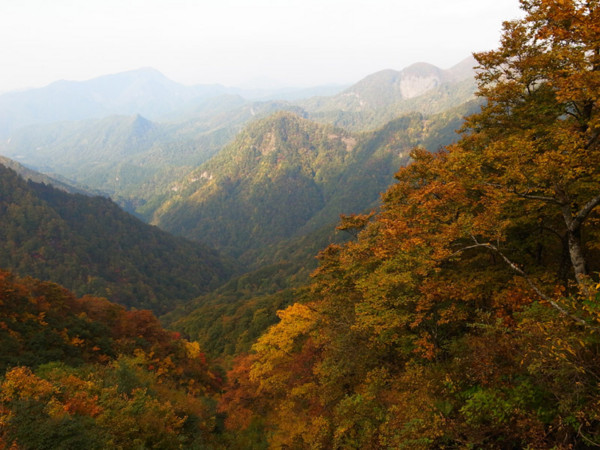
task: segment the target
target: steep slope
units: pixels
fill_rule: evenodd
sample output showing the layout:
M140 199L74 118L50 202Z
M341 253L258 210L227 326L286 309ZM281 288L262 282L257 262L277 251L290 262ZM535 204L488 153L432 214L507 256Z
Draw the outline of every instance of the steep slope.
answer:
M393 179L394 172L407 160L410 149L419 144L433 150L456 139L455 129L459 126L465 108L427 119L419 114L411 114L397 119L376 132L354 135L327 125L320 125L284 111L252 123L227 147L172 186L156 202L162 202L153 215L152 223L174 233L215 246L251 265L259 262L270 264L267 247L292 237L304 235L321 227L337 222L339 215L360 212L377 204L379 194Z
M225 281L232 272L230 264L226 263L211 249L169 235L132 217L106 198L69 194L43 184L26 182L10 169L0 166L0 267L13 270L20 275L28 275L61 283L77 293L107 296L126 306L148 308L161 313L173 308L176 304L206 292Z
M30 169L15 161L3 156L0 156L0 164L16 172L19 176L28 181L50 185L60 190L74 194L81 194L88 195L97 194L72 185L59 179L53 178Z
M171 188L172 195L154 214L154 223L173 232L208 242L237 256L249 248L255 248L291 236L326 204L327 190L340 175L346 159L351 158L356 140L346 132L310 122L290 113L279 113L252 124L241 133L233 143Z
M276 312L288 306L302 295L302 287L308 283L312 271L317 268L317 259L315 255L332 243L344 243L351 235L335 229L335 224L331 224L305 235L278 242L259 252L257 264L259 268L232 279L222 286L181 306L161 317L161 322L170 329L180 332L192 340L198 341L203 349L212 357L225 357L249 351L252 344L270 326L278 322ZM247 255L245 259L253 259Z

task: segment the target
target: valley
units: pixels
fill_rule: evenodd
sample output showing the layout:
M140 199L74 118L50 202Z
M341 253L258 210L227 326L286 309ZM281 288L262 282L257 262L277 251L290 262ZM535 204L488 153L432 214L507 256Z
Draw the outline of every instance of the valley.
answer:
M148 69L73 84L81 96L98 100L92 114L138 112L134 115L118 115L52 123L38 115L26 120L40 122L17 129L0 146L0 152L49 175L40 175L7 158L4 162L30 180L85 195L70 201L52 188L31 184L19 187L39 199L31 218L38 233L5 240L15 249L2 265L18 273L58 282L80 294L102 295L130 307L145 307L165 316L164 321L199 342L215 356L232 353L234 348L248 350L256 338L277 320L275 312L291 303L317 265L316 254L331 243L348 241L350 234L335 230L340 216L375 210L398 168L407 163L411 149L418 146L434 151L455 141L464 116L478 108L471 89L468 94L462 88L466 80L473 85L472 58L445 72L427 64L414 65L402 71L375 74L336 95L305 100L248 100L221 87L185 88ZM124 216L100 226L87 221L83 209L108 208L114 216L116 205L91 195L110 197L128 212L166 231L190 240L173 243L169 254L157 253L158 260L149 266L146 252L132 242L135 220ZM193 248L191 240L222 254L203 255L204 268L198 267L174 245ZM247 326L247 318L218 331L209 331L235 316L252 316L258 311L269 311L245 338L240 337ZM447 89L448 105L430 105L429 115L405 104L430 96L439 98L438 89ZM324 110L353 115L348 130L327 119ZM49 236L56 232L45 223L58 213L61 238ZM359 95L369 100L367 107L349 104L341 99ZM57 92L56 84L37 92L42 103ZM0 110L11 110L14 99L0 97ZM124 237L114 233L115 220L128 222L123 227ZM19 248L26 242L26 248L43 248L28 254ZM25 92L25 96L35 105L35 92ZM6 197L6 209L20 200ZM146 119L141 113L154 117L159 112L164 119ZM68 210L60 209L63 201L74 205ZM146 88L149 93L144 103L139 99ZM6 216L6 227L11 228L12 217ZM80 243L92 240L99 243L85 246ZM72 114L83 114L77 105ZM371 130L374 122L384 125ZM233 277L225 286L213 289ZM202 282L192 274L201 273ZM100 100L110 94L113 100ZM16 187L9 185L5 195ZM75 102L68 98L54 101Z
M199 340L216 357L240 345L247 351L255 338L277 320L275 312L294 300L294 290L306 283L317 265L316 254L330 243L346 241L351 235L335 230L341 214L353 214L377 209L380 195L393 180L394 172L409 161L409 151L417 145L434 151L456 140L463 116L476 109L478 104L462 91L463 80L473 80L469 59L446 72L424 63L385 76L375 74L334 96L303 100L248 100L220 86L185 88L148 69L72 84L80 99L56 98L52 101L63 102L63 119L77 114L83 117L84 99L96 99L89 115L138 113L50 123L42 112L23 119L23 123L38 121L16 129L0 146L0 152L47 174L43 176L5 157L4 163L29 180L48 185L22 184L15 178L4 187L4 209L28 208L29 235L14 224L14 215L4 215L6 230L17 229L21 235L6 234L7 252L2 266L18 273L58 282L80 294L102 295L127 306L149 308L158 314L168 313L164 321ZM129 212L166 231L206 246L201 260L205 267L195 267L195 244L144 236L135 220L117 212L115 205L97 196L110 197ZM252 314L265 306L269 312L242 345L232 342L247 327L241 321L228 331L215 332L208 330L231 316ZM432 94L442 86L450 92L452 108L432 107L430 114L398 105ZM358 112L369 109L369 121L354 115L349 129L328 122L321 111ZM68 82L22 94L31 105L42 104L68 86ZM369 101L367 109L339 102L358 93ZM0 110L10 111L16 103L13 95L0 96ZM248 283L236 278L215 291L216 286L243 272L258 283ZM90 222L94 208L111 219L104 224ZM72 200L47 185L81 195ZM391 111L398 111L398 117L384 123ZM382 127L369 131L375 117ZM150 264L148 250L159 259ZM116 226L124 231L123 237L114 231ZM207 316L206 307L216 311ZM146 119L142 114L163 119ZM207 251L215 248L222 256ZM66 105L76 105L72 112Z
M0 349L0 449L155 448L257 449L278 448L588 448L600 445L598 332L600 321L600 175L598 7L595 2L521 1L522 17L505 23L499 49L476 53L445 70L425 62L375 72L353 83L299 88L235 88L218 84L182 85L150 67L81 81L58 81L45 87L0 94Z

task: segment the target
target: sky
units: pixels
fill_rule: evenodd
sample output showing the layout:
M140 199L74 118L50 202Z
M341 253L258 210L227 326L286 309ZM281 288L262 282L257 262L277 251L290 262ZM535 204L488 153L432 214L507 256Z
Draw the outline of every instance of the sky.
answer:
M329 84L351 84L370 74L383 69L401 69L415 62L429 62L445 70L473 53L498 47L502 21L521 17L517 0L0 0L0 92L43 86L57 80L84 80L104 75L151 66L175 81L188 85L217 83L229 86L261 87L288 86L302 87Z

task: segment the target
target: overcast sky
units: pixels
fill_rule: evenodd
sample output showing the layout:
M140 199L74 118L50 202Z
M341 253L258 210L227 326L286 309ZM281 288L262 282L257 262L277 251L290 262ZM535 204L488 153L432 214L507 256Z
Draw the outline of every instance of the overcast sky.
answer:
M239 85L273 80L284 86L301 86L352 83L369 74L387 68L399 70L415 62L425 61L446 69L468 56L471 52L495 48L498 44L502 22L519 16L518 0L0 0L0 92L29 87L39 87L60 79L83 80L106 74L152 66L173 80L186 84L215 83Z

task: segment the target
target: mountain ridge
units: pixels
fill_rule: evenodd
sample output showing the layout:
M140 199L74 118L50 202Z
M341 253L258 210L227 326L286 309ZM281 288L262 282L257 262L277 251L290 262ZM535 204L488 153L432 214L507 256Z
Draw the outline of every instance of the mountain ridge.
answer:
M44 87L15 92L0 94L0 137L9 137L13 131L26 125L49 123L67 120L76 120L96 118L117 114L131 115L139 114L153 118L157 118L194 100L218 95L225 92L225 87L218 85L200 85L188 87L172 81L154 69L147 68L106 75L83 81L73 81L61 80Z
M460 126L463 108L443 115L427 118L417 113L402 116L376 132L357 134L330 125L318 123L289 112L279 112L250 124L229 144L215 156L172 184L156 201L150 201L155 210L147 212L150 222L172 233L209 244L251 266L262 257L259 250L283 240L304 235L338 220L339 214L357 213L376 206L380 193L393 181L393 175L400 166L408 161L410 151L414 146L423 145L434 151L458 138L454 131Z
M445 71L426 63L416 63L400 71L388 69L368 76L337 94L343 86L316 86L312 88L298 88L263 90L251 90L225 86L218 84L203 84L188 86L172 81L156 69L144 68L105 75L82 81L59 80L42 87L0 94L0 138L8 138L14 131L27 125L96 118L112 115L131 115L138 114L156 120L214 97L227 94L240 95L249 100L264 100L285 99L299 102L302 97L327 94L334 97L357 93L355 87L371 83L370 77L381 77L381 73L410 76L417 75L416 79L421 81L421 86L413 80L412 84L405 78L402 90L410 99L431 85L423 84L425 67L436 80L455 81L459 73L464 78L465 69L457 70L464 61ZM435 86L441 84L436 81Z

